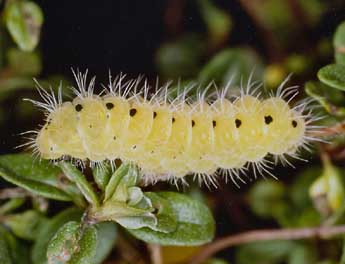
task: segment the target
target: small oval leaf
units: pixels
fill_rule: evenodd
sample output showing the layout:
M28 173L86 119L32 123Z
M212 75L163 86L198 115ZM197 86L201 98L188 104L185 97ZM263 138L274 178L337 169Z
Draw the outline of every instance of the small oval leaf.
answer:
M333 44L335 51L335 59L338 64L340 64L344 65L345 63L345 22L342 22L337 28L333 38Z
M80 228L80 223L74 221L70 221L60 228L53 237L50 241L48 245L47 252L48 264L62 264L67 263L71 259L74 252L78 246L78 236L79 236L78 232Z
M79 240L78 243L78 247L71 259L68 263L71 264L79 264L90 263L94 263L94 259L96 254L97 244L97 231L95 227L96 226L88 226L83 232L82 236Z
M103 166L95 166L95 168L93 170L93 176L96 183L99 188L104 191L107 185L112 174L112 170L109 164L103 164L101 165Z
M74 264L93 263L94 258L96 253L97 243L97 229L93 226L82 227L80 223L72 221L67 223L62 227L56 233L49 243L47 251L48 263L51 264Z
M9 1L5 7L5 12L4 16L7 28L9 32L13 39L20 48L25 51L32 51L37 45L39 41L40 33L43 22L43 15L42 11L39 6L35 3L30 1Z
M204 204L185 195L179 193L169 192L160 192L155 194L169 201L176 216L177 222L177 227L175 231L168 233L166 233L155 231L149 228L133 229L126 229L137 238L146 242L151 243L165 245L178 245L182 246L193 245L200 245L208 242L213 239L215 230L215 225L213 217L209 209Z
M3 167L0 167L0 176L4 178L6 180L33 193L40 195L47 198L64 201L69 201L72 199L71 198L68 194L61 190L53 186L40 182L28 179L18 176L11 171Z
M96 254L94 260L94 264L98 264L103 263L103 262L112 250L113 247L117 239L117 226L115 223L111 222L104 222L100 223L95 225L95 226L97 230L97 237L99 238L97 241L97 245Z
M55 166L46 160L37 161L29 154L10 154L0 156L0 176L10 182L34 193L43 196L47 198L65 201L69 201L73 200L76 204L82 206L83 204L83 197L75 184L64 177L63 172L56 166Z
M47 263L47 259L46 254L48 244L50 240L60 227L69 221L77 221L81 219L82 213L81 209L73 208L68 208L58 214L48 221L48 223L43 226L39 231L38 235L32 250L32 262L36 264L43 264Z
M62 170L67 177L78 186L79 189L84 196L87 201L93 205L98 206L99 204L98 198L92 187L88 181L87 181L85 176L73 165L71 163L65 162L61 162L59 165Z
M332 87L340 90L345 91L345 67L344 65L336 64L332 64L324 67L319 70L317 75L321 82L322 82Z

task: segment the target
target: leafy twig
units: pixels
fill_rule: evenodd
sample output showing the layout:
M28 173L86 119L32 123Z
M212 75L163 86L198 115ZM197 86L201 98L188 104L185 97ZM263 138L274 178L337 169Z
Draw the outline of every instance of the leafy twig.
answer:
M260 241L279 240L294 240L316 238L327 239L339 235L345 234L345 225L341 225L339 226L333 226L310 228L304 228L278 229L258 230L250 231L234 235L219 239L214 242L203 247L194 258L189 262L192 264L199 264L201 263L217 252L229 247L247 243Z

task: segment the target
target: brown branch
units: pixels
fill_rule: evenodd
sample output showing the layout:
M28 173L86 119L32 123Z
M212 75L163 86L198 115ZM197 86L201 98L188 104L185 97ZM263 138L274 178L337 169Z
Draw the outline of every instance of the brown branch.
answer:
M340 134L345 134L345 122L340 122L342 123L338 123L331 127L327 127L317 130L319 131L315 131L311 133L310 134L310 135L319 137L323 137L332 136Z
M30 196L32 196L32 194L25 190L19 187L14 187L16 188L6 188L1 190L0 193L0 199L5 199L18 198L22 198Z
M155 244L147 244L147 246L149 250L151 258L151 263L154 264L163 264L162 259L161 251L161 247L159 245Z
M198 253L190 262L190 264L198 264L202 263L217 252L229 247L252 242L275 240L292 240L309 239L314 238L327 239L339 235L345 234L345 224L340 226L333 226L327 227L325 226L313 228L298 228L284 229L258 230L250 231L234 235L219 239L214 242L203 247Z

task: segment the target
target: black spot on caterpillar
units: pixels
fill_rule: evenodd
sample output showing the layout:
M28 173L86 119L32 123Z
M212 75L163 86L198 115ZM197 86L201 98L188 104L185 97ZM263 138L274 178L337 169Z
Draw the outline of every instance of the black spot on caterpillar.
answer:
M106 107L109 111L110 110L114 108L114 104L112 103L106 103Z
M235 122L236 128L239 128L241 126L242 122L240 119L236 119Z
M77 104L75 107L75 110L78 112L80 112L82 109L83 108L81 104Z
M270 115L264 117L265 121L265 122L268 126L273 120L272 116Z
M308 135L316 127L310 125L315 119L310 112L303 114L308 102L303 101L291 108L285 99L289 96L293 97L296 92L291 88L282 89L285 82L277 89L277 94L262 99L251 90L252 83L248 82L246 89L241 89L241 95L232 100L226 98L227 88L208 98L201 92L193 102L186 98L186 92L180 93L176 99L168 100L166 85L149 98L148 93L149 88L146 81L140 93L136 92L141 80L130 80L124 83L124 76L120 75L115 82L110 83L106 94L102 96L94 94L94 79L87 85L86 79L87 75L75 74L78 86L75 90L76 98L71 102L62 102L61 89L58 97L40 87L38 88L44 102L30 101L46 110L48 122L37 132L29 143L41 158L55 160L67 157L82 161L89 160L94 163L119 159L137 164L147 181L183 179L187 174L195 174L207 184L215 184L215 177L219 171L230 176L233 181L242 180L240 173L247 166L252 166L255 172L270 174L267 156L273 156L276 161L281 160L288 163L286 156L298 157L297 151L306 146L311 140L319 140Z
M137 112L138 111L134 108L132 108L131 110L130 108L129 114L131 117L135 116Z

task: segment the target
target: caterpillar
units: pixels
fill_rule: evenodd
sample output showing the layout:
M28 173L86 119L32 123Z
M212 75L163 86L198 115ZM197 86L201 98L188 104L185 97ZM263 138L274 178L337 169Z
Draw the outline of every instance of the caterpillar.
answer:
M218 89L210 96L206 96L207 89L197 94L196 99L192 100L187 95L192 86L186 87L172 100L168 95L170 82L164 85L149 96L150 88L146 81L142 82L142 78L126 80L125 75L120 74L113 81L110 74L109 86L100 94L94 94L95 76L87 83L87 73L73 72L77 85L73 90L76 97L71 101L63 102L61 85L57 97L51 90L47 91L38 84L37 88L43 102L27 99L44 110L46 118L44 125L38 130L28 131L35 134L27 143L42 159L57 160L68 158L79 161L89 160L94 165L108 160L113 164L116 159L134 163L141 169L144 179L151 182L162 180L183 180L186 175L193 174L208 185L215 184L218 172L228 175L237 184L238 180L243 181L243 172L251 165L256 173L273 175L270 171L272 160L268 157L273 157L275 161L291 164L286 156L299 158L298 151L303 148L308 149L310 142L319 139L309 135L318 127L311 125L316 119L311 110L304 114L310 101L305 100L292 107L288 106L297 94L296 87L283 88L288 78L279 86L275 94L262 98L257 83L249 80L247 86L241 89L240 95L227 98L230 83L222 89ZM211 83L208 87L215 85Z

